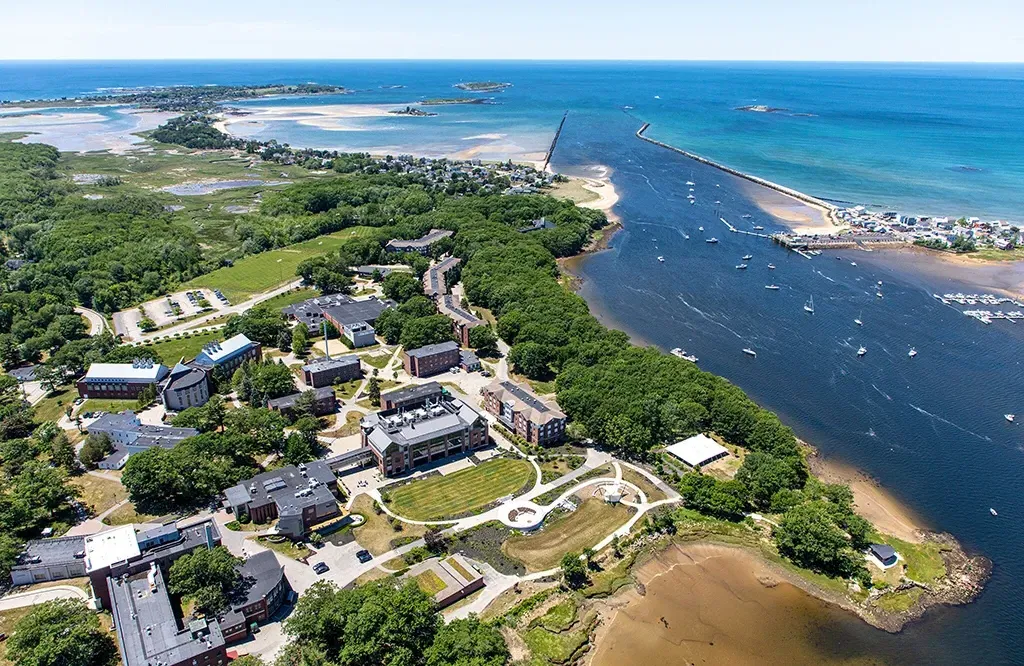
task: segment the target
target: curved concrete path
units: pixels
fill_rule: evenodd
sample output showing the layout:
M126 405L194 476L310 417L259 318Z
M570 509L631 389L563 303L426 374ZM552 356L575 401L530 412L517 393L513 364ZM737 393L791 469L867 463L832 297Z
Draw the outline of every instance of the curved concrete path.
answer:
M83 589L69 585L58 585L27 592L9 594L0 599L0 611L8 610L36 605L59 599L78 599L88 602L89 596Z

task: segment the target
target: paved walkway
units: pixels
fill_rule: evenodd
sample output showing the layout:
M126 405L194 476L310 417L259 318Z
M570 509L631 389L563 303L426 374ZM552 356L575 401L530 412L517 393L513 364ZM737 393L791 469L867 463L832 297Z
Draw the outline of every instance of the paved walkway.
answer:
M90 327L89 336L97 336L109 329L107 322L103 315L93 310L82 307L75 307L73 311L89 319Z
M36 605L59 599L80 599L87 602L90 596L81 588L69 585L58 585L32 591L6 595L0 599L0 611L8 610Z

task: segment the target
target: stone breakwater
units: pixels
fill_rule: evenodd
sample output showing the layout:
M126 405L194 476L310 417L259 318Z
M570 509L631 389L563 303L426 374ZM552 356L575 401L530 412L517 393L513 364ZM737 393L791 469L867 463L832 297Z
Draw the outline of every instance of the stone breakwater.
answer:
M821 210L825 213L831 223L838 226L840 223L836 215L839 210L836 206L821 199L759 177L748 174L701 156L651 138L646 136L646 131L650 128L650 123L644 123L636 133L638 138L652 144L672 151L691 159L788 196Z

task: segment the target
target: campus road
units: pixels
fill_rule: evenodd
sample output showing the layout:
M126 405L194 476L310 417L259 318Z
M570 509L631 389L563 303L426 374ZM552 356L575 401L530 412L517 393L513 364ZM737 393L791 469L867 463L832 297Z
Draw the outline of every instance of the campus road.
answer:
M103 315L93 310L82 307L75 307L74 311L82 316L86 317L90 324L89 336L97 336L109 328Z
M69 585L58 585L33 591L14 594L10 594L0 599L0 611L3 611L35 605L59 599L80 599L84 601L88 600L89 596L82 588Z

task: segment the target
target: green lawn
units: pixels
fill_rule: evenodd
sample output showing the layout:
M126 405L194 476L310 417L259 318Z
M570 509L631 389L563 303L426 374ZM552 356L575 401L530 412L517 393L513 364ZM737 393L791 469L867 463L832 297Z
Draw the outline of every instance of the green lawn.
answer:
M598 498L592 497L582 503L575 511L547 519L543 530L528 534L517 534L504 542L503 550L507 555L520 561L531 571L542 571L556 567L565 554L571 552L579 553L596 545L608 535L628 521L635 510L620 504L611 505Z
M432 597L439 592L445 589L447 586L434 571L427 569L415 577L416 583L425 594Z
M941 555L943 548L940 544L934 542L912 543L904 541L888 535L880 534L874 534L878 542L887 544L893 547L902 558L906 566L906 576L911 579L926 584L932 583L945 575L946 571L945 563Z
M60 388L55 392L44 398L34 406L35 414L35 419L40 422L45 421L57 421L60 417L64 415L66 408L71 405L78 396L77 390L73 387L68 386Z
M367 354L360 357L366 364L378 369L382 369L386 367L392 356L391 351L386 353L374 354Z
M296 304L319 295L316 290L307 288L297 288L264 301L261 305L266 305L274 309L281 309L290 305Z
M223 336L223 331L216 330L192 334L188 337L173 338L153 343L150 347L159 354L165 365L172 366L183 357L187 360L194 358L202 349L208 343L221 340Z
M87 412L95 412L102 411L110 413L119 413L129 409L135 410L138 406L136 400L93 399L86 400L81 406L75 414L83 414Z
M252 296L294 279L297 266L305 259L335 250L351 239L370 235L376 231L373 227L353 227L339 232L275 250L245 257L235 262L233 266L221 268L192 280L181 286L185 289L203 287L221 290L233 304L242 301Z
M527 461L519 459L496 458L467 469L443 476L434 476L399 487L390 493L391 501L388 507L399 515L415 520L437 520L478 510L499 498L516 492L533 479L535 474L532 465Z

